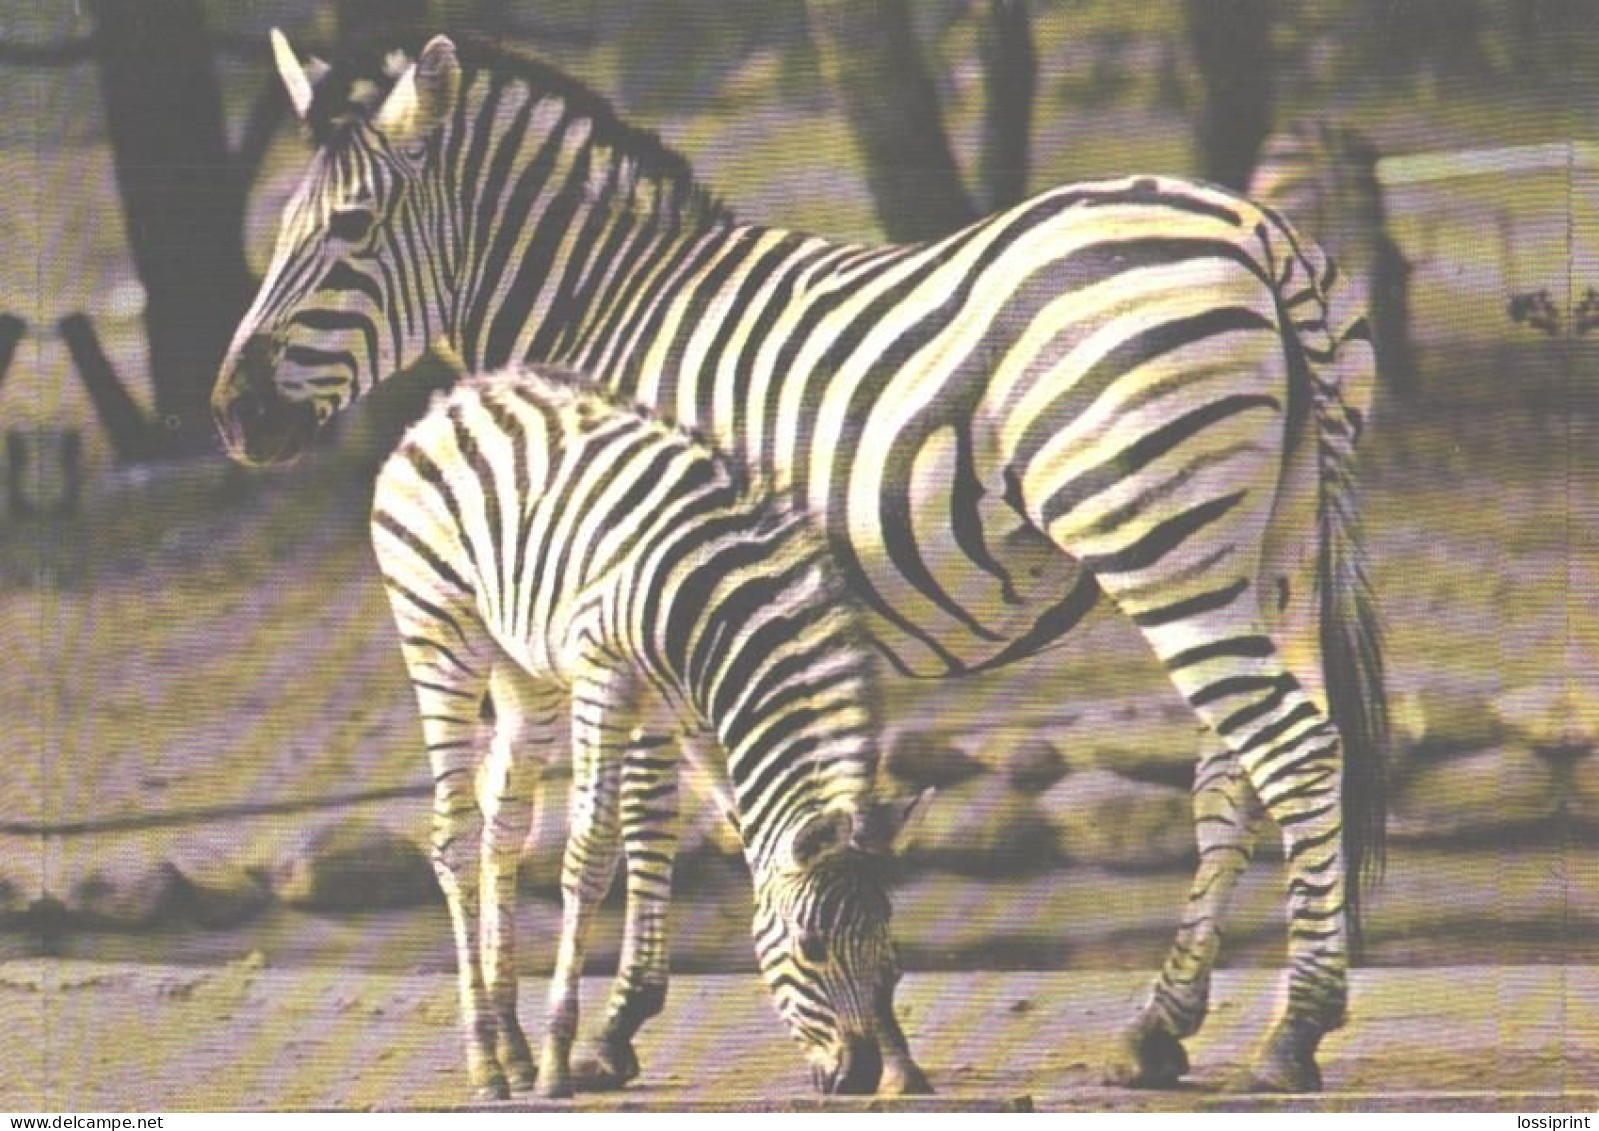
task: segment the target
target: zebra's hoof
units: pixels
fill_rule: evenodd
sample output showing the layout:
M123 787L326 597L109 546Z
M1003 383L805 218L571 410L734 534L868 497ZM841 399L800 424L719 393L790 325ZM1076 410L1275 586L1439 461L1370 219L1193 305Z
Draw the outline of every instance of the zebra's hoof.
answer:
M1101 1073L1102 1083L1113 1086L1143 1088L1162 1088L1174 1086L1190 1069L1188 1056L1180 1040L1162 1028L1138 1023L1122 1034L1108 1056Z
M1274 1026L1255 1061L1234 1090L1279 1093L1305 1093L1321 1091L1324 1083L1314 1055L1323 1034L1321 1028L1304 1023L1285 1020Z
M510 1090L517 1092L525 1092L534 1088L537 1077L537 1067L527 1041L519 1029L512 1031L502 1029L498 1037L496 1051L497 1059L504 1070Z
M572 1066L573 1081L579 1091L618 1091L640 1074L640 1064L630 1041L610 1041L602 1040L595 1043L592 1050L576 1059Z

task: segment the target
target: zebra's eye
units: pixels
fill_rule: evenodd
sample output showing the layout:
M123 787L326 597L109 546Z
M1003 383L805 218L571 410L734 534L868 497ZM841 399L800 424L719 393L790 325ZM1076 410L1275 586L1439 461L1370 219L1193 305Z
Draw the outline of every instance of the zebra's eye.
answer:
M799 933L798 943L801 956L805 961L814 965L819 965L825 962L827 957L826 941L819 932L808 930Z
M329 233L332 238L349 243L358 243L366 238L375 222L375 217L370 210L363 208L345 208L334 211L329 221Z

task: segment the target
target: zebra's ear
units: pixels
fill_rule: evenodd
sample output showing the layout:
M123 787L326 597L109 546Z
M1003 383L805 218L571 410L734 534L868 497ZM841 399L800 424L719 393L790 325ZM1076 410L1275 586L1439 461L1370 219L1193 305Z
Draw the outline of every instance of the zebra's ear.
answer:
M824 857L841 850L850 843L855 823L854 817L842 810L831 809L811 819L793 834L789 844L789 862L794 869L806 871Z
M458 97L461 73L455 46L447 36L435 36L423 49L416 62L404 71L379 109L373 120L375 126L393 141L403 145L420 143L430 136L453 113Z
M269 32L274 61L296 117L302 121L306 120L312 104L315 87L330 70L327 64L314 57L302 64L282 31L275 27Z
M875 800L856 824L852 838L853 845L866 852L896 855L901 851L908 831L914 827L916 815L925 813L936 787L929 786L914 794Z

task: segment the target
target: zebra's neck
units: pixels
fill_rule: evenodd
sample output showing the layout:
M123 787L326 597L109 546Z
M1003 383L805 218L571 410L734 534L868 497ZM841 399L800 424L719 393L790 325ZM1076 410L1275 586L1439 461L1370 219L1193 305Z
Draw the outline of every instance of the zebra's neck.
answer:
M443 138L433 189L457 217L444 258L455 277L451 344L472 371L517 361L559 361L568 354L585 318L593 319L612 308L632 280L672 257L678 248L731 221L727 210L695 180L686 162L647 133L619 122L604 103L574 84L544 86L533 76L486 67L467 73L461 101Z
M748 862L757 876L779 863L790 836L810 818L832 807L859 813L871 790L877 762L877 710L868 643L859 636L821 540L794 514L767 513L764 506L750 509L757 521L731 520L724 533L707 542L701 529L693 546L651 554L653 561L678 560L664 584L652 587L664 594L657 637L647 648L700 717L713 728L724 755Z

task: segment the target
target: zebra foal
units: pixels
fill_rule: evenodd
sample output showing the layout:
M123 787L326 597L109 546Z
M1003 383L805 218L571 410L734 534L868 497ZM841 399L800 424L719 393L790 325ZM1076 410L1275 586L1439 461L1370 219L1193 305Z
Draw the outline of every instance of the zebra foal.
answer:
M898 969L878 860L888 841L887 811L872 798L878 751L871 659L823 543L800 512L770 500L731 463L685 432L612 404L552 371L523 368L470 379L413 426L379 474L373 503L372 536L416 694L435 781L433 856L453 920L469 1071L475 1086L496 1097L532 1085L544 1096L569 1096L585 938L626 838L630 896L628 945L596 1061L620 1083L637 1070L630 1039L665 1000L664 923L635 923L669 895L679 733L711 738L724 754L733 807L756 890L754 937L760 970L824 1091L926 1090L891 1008ZM532 787L568 706L573 777L570 837L563 867L563 923L542 1050L536 1067L517 1018L512 915L518 854L530 826ZM484 697L492 704L494 736L485 743Z

